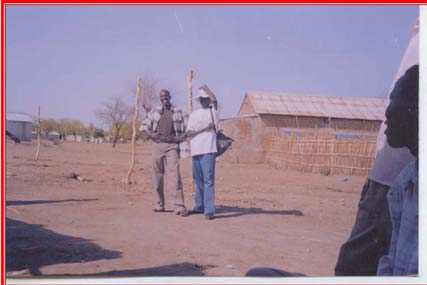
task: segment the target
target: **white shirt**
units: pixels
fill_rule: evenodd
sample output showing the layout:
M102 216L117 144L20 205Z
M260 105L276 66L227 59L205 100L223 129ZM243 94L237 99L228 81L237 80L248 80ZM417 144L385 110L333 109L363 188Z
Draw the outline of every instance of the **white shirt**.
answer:
M215 153L217 152L216 141L216 133L214 129L210 129L199 134L190 139L190 143L191 153L192 156L204 154ZM207 127L212 121L211 110L214 118L214 122L217 130L218 130L218 115L215 109L205 108L207 109L199 109L192 112L189 117L187 128L188 131L197 131Z
M386 127L385 123L383 122L380 129L377 141L375 160L371 171L368 178L385 185L391 185L393 181L405 166L416 159L411 154L407 148L392 148L388 145L384 131ZM414 65L419 63L419 21L418 19L413 29L412 37L405 52L399 68L392 83L389 94L393 88L397 80L405 73L407 69Z

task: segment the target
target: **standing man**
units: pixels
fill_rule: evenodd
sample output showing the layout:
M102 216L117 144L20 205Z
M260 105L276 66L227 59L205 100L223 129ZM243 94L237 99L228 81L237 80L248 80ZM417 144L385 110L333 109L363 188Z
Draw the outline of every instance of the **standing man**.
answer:
M178 215L185 216L189 215L184 205L184 199L183 190L179 167L179 138L185 131L184 118L181 110L171 104L171 96L169 90L161 90L160 95L161 106L154 107L146 116L143 121L140 130L148 133L149 138L153 141L152 146L152 153L153 173L154 187L156 198L155 206L153 212L165 212L164 183L164 179L165 169L167 172L168 186L173 195L174 205L174 212Z
M387 196L388 200L392 227L392 231L390 249L387 255L383 256L380 260L378 268L377 275L388 276L397 276L418 275L418 200L418 129L419 66L415 65L409 69L396 84L390 96L390 103L386 111L386 122L387 128L385 132L388 144L393 148L408 148L411 153L416 159L415 161L406 166L394 181Z
M201 104L201 109L193 111L190 115L187 127L187 132L185 136L191 138L190 143L192 159L193 177L196 183L195 206L192 213L196 213L205 214L205 219L210 220L214 219L215 207L215 163L217 150L216 141L216 130L218 130L218 122L217 109L218 105L216 97L210 90L206 84L199 88L196 100Z

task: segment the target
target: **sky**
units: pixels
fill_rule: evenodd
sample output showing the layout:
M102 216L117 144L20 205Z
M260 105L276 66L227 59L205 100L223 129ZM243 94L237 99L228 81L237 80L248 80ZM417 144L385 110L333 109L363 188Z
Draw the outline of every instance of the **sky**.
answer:
M222 118L236 117L246 91L263 91L315 94L330 96L373 97L385 98L409 41L412 28L419 14L418 6L367 7L351 6L151 6L6 6L6 112L22 112L35 115L40 104L42 118L65 118L82 120L86 125L92 122L97 126L102 126L95 114L106 100L114 96L122 96L129 104L135 100L133 90L138 76L147 76L157 80L159 89L171 90L173 103L188 111L187 77L191 67L197 72L193 82L193 90L205 83L217 95Z

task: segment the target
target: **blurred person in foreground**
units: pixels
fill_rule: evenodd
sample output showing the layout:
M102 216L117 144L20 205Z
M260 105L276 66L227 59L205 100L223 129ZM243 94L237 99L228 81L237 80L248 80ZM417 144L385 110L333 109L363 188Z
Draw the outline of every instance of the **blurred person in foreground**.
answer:
M388 252L390 244L391 234L391 224L387 198L388 191L394 180L404 168L416 159L407 148L392 148L387 142L384 132L386 126L383 121L378 135L375 159L371 170L362 191L359 203L355 222L349 238L341 247L335 269L335 276L375 276L377 272L379 260L383 256ZM419 60L419 20L417 20L414 26L411 39L401 61L400 65L390 88L392 88L400 77L412 66L418 64Z
M393 182L387 196L389 206L386 210L391 218L391 244L387 254L380 258L376 276L405 276L418 274L418 159L406 166ZM414 157L418 157L418 64L409 69L397 82L390 96L390 103L386 110L386 122L387 128L385 132L388 144L393 148L408 148ZM293 277L302 275L272 268L253 268L247 272L245 276L260 277ZM384 211L384 209L377 209L377 211ZM374 238L373 234L369 235Z
M418 190L418 129L419 66L415 65L409 69L399 80L396 84L390 96L390 103L386 111L386 122L387 128L385 132L388 144L393 148L408 148L411 153L416 159L415 161L406 166L394 181L387 196L388 200L392 227L392 233L389 253L381 258L378 267L377 275L384 276L405 276L418 274Z

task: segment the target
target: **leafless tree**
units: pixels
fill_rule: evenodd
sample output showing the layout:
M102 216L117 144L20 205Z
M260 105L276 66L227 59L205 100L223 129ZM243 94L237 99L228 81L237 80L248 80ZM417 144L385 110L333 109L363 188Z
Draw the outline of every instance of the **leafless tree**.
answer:
M130 111L127 105L121 97L113 97L108 100L102 103L102 108L96 111L97 118L105 124L109 126L114 137L112 147L115 147L120 134L120 130L127 121L129 117Z
M158 81L154 76L148 75L146 75L141 77L141 90L140 105L142 109L141 115L145 115L154 107L156 103L158 103L159 98ZM134 97L136 93L136 87L132 86L134 87L129 88L131 96Z
M153 107L158 100L157 80L151 78L145 77L147 78L142 78L141 83L141 96L142 94L141 101L141 105L146 115Z

